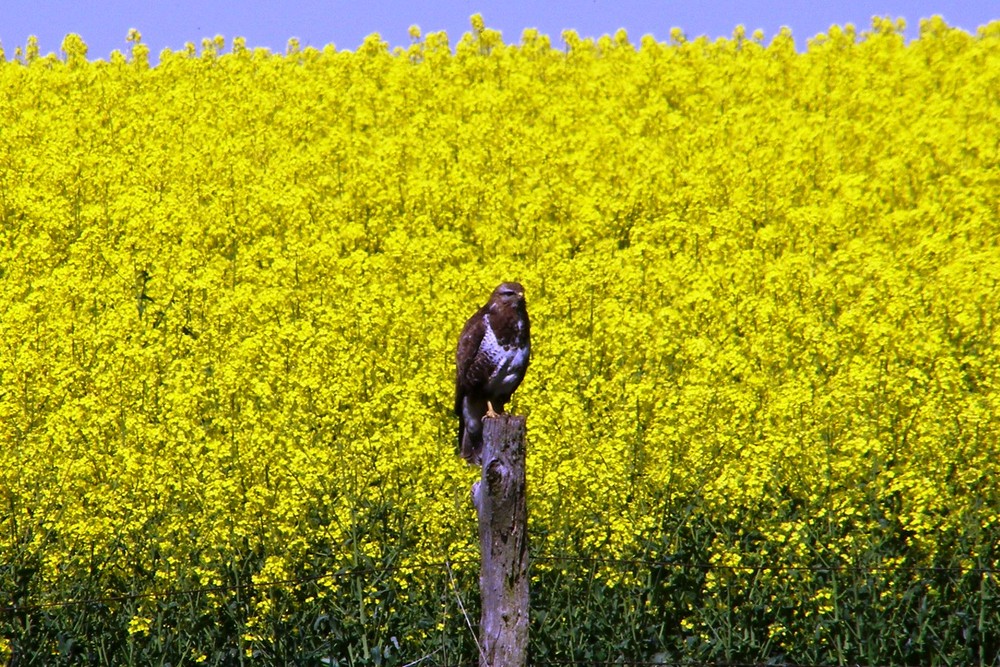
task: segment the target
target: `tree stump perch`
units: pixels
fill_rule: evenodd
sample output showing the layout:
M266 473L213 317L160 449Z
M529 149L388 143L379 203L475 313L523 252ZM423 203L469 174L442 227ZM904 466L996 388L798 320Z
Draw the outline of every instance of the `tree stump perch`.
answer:
M480 667L524 667L527 663L529 592L526 522L527 516L525 488L526 417L503 414L483 421L482 478L474 484L472 490L473 502L477 510L481 553L480 589L482 602L480 629Z

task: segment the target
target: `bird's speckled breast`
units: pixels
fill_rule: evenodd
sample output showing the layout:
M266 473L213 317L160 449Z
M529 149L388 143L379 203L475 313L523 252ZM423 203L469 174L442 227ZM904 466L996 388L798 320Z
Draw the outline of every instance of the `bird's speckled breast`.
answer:
M508 394L513 392L523 374L528 362L530 351L529 346L518 346L514 344L504 346L499 343L487 316L486 321L486 330L480 348L481 352L489 356L496 369L487 382L487 389L488 393Z

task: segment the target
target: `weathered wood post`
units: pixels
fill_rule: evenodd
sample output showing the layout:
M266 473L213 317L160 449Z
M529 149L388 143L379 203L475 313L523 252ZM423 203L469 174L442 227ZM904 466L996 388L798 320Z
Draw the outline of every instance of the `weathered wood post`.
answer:
M472 488L473 501L478 513L481 560L480 586L482 605L480 628L480 667L525 667L527 663L529 596L525 459L526 417L503 415L483 420L482 475Z

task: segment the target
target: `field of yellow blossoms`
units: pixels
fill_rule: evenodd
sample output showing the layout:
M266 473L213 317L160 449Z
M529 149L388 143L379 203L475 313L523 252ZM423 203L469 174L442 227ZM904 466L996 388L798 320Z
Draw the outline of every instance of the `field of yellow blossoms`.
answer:
M478 654L462 610L478 619L476 523L469 488L479 473L458 459L452 406L454 349L462 323L503 279L524 283L533 325L533 362L511 409L528 417L528 483L533 586L532 661L687 661L831 664L999 664L1000 640L1000 22L968 34L932 18L908 44L897 21L876 18L869 29L834 28L796 51L791 35L735 32L729 40L643 38L524 35L509 43L474 16L471 31L457 40L413 28L408 48L391 49L374 34L356 51L289 47L283 55L218 38L152 59L135 31L126 50L101 60L70 34L58 54L40 55L36 41L0 55L0 662L15 664L469 664Z

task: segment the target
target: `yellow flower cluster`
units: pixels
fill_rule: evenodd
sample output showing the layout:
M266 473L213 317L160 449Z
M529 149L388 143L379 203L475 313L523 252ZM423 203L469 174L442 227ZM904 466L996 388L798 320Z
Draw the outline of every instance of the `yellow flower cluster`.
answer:
M865 527L888 516L917 551L930 559L943 532L998 530L1000 451L1000 23L970 35L933 18L908 45L895 22L877 19L869 32L835 28L797 53L789 33L718 40L631 41L623 32L594 40L565 32L563 49L532 30L510 45L480 22L458 42L413 28L409 48L392 50L374 34L356 52L298 47L279 55L221 38L162 55L154 68L137 32L128 53L92 61L78 36L66 37L62 55L41 56L34 42L0 62L0 560L38 559L42 583L102 574L154 591L185 582L216 585L236 553L262 554L261 582L293 577L321 544L335 546L330 569L377 558L393 545L366 539L357 527L381 520L373 508L391 507L406 516L404 567L415 567L476 550L469 487L477 473L457 459L451 410L454 348L461 325L500 280L520 280L526 287L534 337L532 367L511 408L529 416L529 507L533 547L543 552L626 556L660 532L666 512L688 504L709 521L738 523L747 515L775 558L804 558L815 550L809 527L826 520L846 527L825 552L848 561ZM738 546L719 544L715 562L739 562ZM147 633L149 620L136 619L129 632Z

